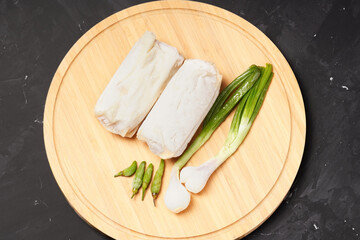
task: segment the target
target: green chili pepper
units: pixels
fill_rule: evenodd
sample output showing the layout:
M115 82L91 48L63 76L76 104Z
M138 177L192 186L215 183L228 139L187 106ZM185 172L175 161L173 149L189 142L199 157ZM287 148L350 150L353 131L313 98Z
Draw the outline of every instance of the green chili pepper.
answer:
M154 178L152 182L151 188L152 198L153 196L154 207L155 205L155 199L157 198L161 188L162 178L164 171L165 166L165 162L162 158L161 161L161 162L158 168L158 169L155 174Z
M146 189L147 189L152 177L153 169L153 165L151 162L150 164L147 168L144 175L142 186L142 202L144 199L145 193Z
M133 195L130 197L133 198L138 192L138 191L142 184L145 170L146 162L144 161L142 161L139 166L137 170L136 171L133 181L132 185L132 189Z
M124 176L128 177L131 176L136 172L137 168L137 163L136 161L132 161L134 162L127 168L121 171L115 175L113 176L116 177L120 176Z

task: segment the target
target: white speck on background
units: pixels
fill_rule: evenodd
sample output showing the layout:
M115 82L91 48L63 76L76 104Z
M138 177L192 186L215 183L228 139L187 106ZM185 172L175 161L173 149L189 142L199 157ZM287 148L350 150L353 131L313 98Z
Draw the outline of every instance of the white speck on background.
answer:
M355 229L353 226L352 228L353 232Z
M28 102L24 89L23 88L23 92L22 90L25 101L25 104L29 103Z
M331 77L329 79L330 81L334 81L332 80L335 78Z
M79 30L82 31L82 28L80 22L78 25Z
M333 39L333 36L329 37L332 39Z
M319 228L315 223L313 225L315 229L316 230L320 229Z
M343 7L343 11L344 10L347 8Z
M324 166L326 167L327 165L325 162Z
M52 220L53 219L49 218L49 222L52 222Z
M43 124L43 121L41 120L36 119L35 118L34 123Z
M28 76L29 75L25 75L24 80L27 80Z
M314 34L313 37L316 37L317 35L318 34Z
M348 220L344 219L344 223L348 222L346 221Z
M346 90L348 91L349 89L347 86L343 85L341 87Z
M47 203L43 201L39 198L36 200L34 200L34 204L33 202L34 206L41 204L45 206L47 209L48 207Z

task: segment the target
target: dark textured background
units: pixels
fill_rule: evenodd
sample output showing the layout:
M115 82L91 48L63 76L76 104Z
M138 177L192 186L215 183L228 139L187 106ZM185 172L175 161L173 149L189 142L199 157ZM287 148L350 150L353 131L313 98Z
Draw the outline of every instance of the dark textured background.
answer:
M360 107L360 1L318 0L314 1L286 0L243 0L239 1L211 0L207 2L238 14L262 30L279 48L288 60L296 75L303 94L307 117L307 135L305 151L301 167L292 189L277 211L259 228L246 238L251 240L274 239L360 239ZM80 219L65 200L53 177L48 164L43 141L42 122L45 99L52 77L65 54L84 33L97 23L112 14L143 1L116 0L0 0L0 239L88 239L110 239Z

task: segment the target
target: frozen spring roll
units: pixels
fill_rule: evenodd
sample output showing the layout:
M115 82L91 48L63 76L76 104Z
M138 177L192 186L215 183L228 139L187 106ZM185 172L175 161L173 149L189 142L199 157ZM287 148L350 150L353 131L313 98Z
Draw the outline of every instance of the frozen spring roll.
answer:
M194 59L188 59L184 63L172 78L169 83L140 127L136 138L146 142L152 152L162 158L166 159L176 157L181 155L218 96L222 78L214 64L202 60Z
M124 137L132 137L147 114L171 78L183 63L184 58L178 53L177 49L157 40L152 32L147 31L143 35L135 44L121 64L98 100L95 107L95 115L103 126L112 133L118 134Z

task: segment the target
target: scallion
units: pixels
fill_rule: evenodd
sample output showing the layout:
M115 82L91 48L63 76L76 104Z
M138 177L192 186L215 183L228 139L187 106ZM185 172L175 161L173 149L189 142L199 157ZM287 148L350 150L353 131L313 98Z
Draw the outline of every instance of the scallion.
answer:
M198 193L203 189L212 173L236 151L245 138L249 131L261 107L273 75L271 65L267 64L265 69L262 70L262 74L259 81L254 86L241 100L234 115L227 138L224 145L216 156L201 165L197 167L185 167L180 174L180 181L185 184L187 190L194 193Z

